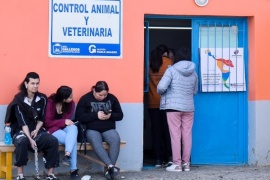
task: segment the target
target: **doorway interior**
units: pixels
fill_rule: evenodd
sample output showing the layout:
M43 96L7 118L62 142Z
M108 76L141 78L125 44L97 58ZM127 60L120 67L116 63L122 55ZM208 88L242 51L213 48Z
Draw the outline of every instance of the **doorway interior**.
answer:
M144 79L145 84L144 91L144 142L143 146L144 150L143 157L143 164L144 168L154 167L155 163L155 159L151 141L151 125L150 120L148 114L148 78L147 74L149 65L149 61L150 53L154 48L160 44L164 44L175 51L181 47L187 47L191 49L191 35L192 25L190 19L182 19L171 17L161 16L163 17L158 16L160 17L154 18L153 17L149 18L145 17L145 60L145 73Z

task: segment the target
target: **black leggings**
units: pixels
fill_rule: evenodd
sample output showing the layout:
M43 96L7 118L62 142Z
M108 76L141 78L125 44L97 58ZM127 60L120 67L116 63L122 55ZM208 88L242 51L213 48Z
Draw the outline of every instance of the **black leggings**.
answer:
M115 165L120 151L120 137L116 130L115 129L111 129L102 133L99 132L94 130L87 130L86 132L86 136L87 140L92 146L96 154L100 160L108 166L112 164L113 165ZM107 142L110 146L109 153L104 149L103 145L103 141Z

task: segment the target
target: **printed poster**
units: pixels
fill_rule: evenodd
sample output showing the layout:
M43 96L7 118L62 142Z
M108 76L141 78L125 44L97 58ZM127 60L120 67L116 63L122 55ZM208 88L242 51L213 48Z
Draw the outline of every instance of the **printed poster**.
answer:
M245 70L243 48L200 48L200 62L201 80L202 92L215 92L246 91Z

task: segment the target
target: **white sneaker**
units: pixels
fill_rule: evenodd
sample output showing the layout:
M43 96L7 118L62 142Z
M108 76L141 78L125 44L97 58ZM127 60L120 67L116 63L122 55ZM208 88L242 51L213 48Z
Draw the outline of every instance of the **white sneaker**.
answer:
M190 171L190 163L188 162L182 164L183 171Z
M165 169L167 170L165 171L174 171L178 172L182 171L182 169L181 165L173 164Z

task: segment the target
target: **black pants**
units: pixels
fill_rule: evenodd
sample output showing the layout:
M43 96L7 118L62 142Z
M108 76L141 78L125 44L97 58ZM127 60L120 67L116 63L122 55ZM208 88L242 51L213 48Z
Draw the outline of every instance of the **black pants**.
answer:
M36 141L37 147L39 152L41 151L43 152L43 156L45 159L45 168L47 169L57 167L59 167L59 159L58 144L58 140L53 136L44 131L40 130L35 139ZM24 134L22 131L20 132L15 134L15 136L13 142L16 148L15 151L15 159L16 161L14 165L20 167L26 165L27 165L28 157L28 150L32 152L34 152L34 151L29 140Z
M148 110L150 119L151 121L151 127L152 145L156 158L156 160L165 161L171 160L170 159L172 155L171 144L171 143L168 125L167 120L166 111L162 110L160 110L157 108L149 108Z

